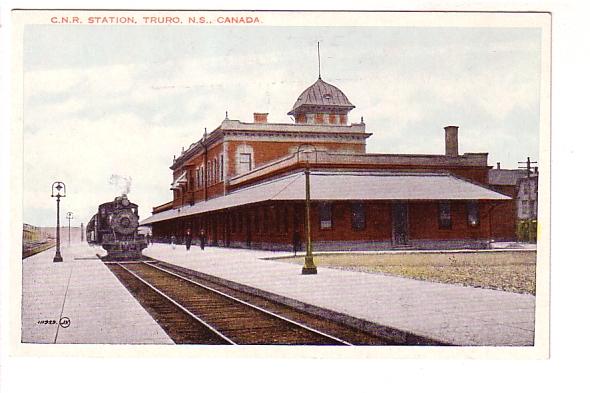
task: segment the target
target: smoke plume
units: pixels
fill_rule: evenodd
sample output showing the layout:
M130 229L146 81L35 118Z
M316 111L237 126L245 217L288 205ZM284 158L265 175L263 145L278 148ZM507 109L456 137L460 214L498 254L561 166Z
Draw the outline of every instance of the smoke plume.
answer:
M131 177L125 177L120 175L114 174L112 174L108 183L114 186L115 186L122 195L126 195L130 193L130 190L132 179Z

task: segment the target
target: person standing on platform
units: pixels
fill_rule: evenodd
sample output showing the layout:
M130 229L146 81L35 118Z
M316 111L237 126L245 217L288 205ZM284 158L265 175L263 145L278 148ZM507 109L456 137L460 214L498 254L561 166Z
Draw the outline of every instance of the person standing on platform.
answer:
M205 246L205 233L204 229L201 229L199 233L199 237L200 245L201 250L204 250Z
M189 227L186 231L185 238L186 250L189 251L192 243L192 234L190 229Z
M301 236L298 230L295 230L293 234L293 240L292 238L293 245L292 243L293 248L294 256L297 256L297 251L300 249L301 245Z
M171 237L171 243L172 249L175 249L176 245L176 238L173 234Z

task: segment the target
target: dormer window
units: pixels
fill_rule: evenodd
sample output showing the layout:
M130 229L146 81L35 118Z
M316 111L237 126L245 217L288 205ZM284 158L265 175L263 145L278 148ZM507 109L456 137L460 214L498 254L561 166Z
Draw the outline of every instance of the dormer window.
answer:
M322 96L324 100L325 99L328 100L332 99L332 95L329 93L327 93Z

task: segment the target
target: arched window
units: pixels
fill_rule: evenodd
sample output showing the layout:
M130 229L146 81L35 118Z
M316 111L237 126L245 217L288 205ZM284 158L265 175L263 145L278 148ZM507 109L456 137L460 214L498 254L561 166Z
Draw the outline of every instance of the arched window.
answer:
M217 158L214 158L213 161L213 183L218 183L216 182L220 179L217 176L218 172L217 167Z

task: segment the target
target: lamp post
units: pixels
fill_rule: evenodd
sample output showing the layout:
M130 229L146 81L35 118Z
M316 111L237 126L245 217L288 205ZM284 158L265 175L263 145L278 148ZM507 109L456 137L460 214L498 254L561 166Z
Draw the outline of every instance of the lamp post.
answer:
M304 265L302 269L302 274L306 275L317 274L317 268L314 263L313 256L313 251L311 231L311 218L310 213L311 209L310 186L310 170L309 153L315 152L317 162L317 149L312 145L300 145L297 151L298 157L300 152L305 153L306 159L306 166L304 171L305 177L305 190L306 194L305 205L305 219L306 241L306 253Z
M55 197L57 202L57 215L56 238L56 253L53 259L53 262L64 262L60 252L60 215L59 211L60 199L66 196L66 187L64 183L57 181L52 184L52 192L51 197Z
M68 246L72 245L71 244L71 219L73 219L73 214L72 212L68 212L66 215L66 217L68 220Z

